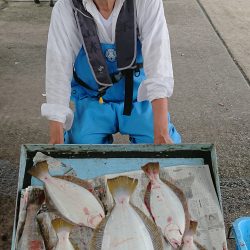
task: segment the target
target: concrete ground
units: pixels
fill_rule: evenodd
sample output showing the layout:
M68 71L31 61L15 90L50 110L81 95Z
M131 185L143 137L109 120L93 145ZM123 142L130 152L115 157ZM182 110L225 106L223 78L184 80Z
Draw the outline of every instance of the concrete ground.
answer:
M233 0L229 1L193 0L186 1L180 0L164 0L170 33L175 77L175 91L173 96L170 100L170 109L174 123L183 136L183 143L215 143L217 147L225 221L227 228L239 216L249 216L250 210L250 105L249 79L249 55L250 47L248 35L249 25L249 18L241 13L242 11L249 12L250 8L246 1ZM47 132L48 128L46 120L40 117L40 106L44 99L41 94L44 90L45 56L46 39L51 9L48 3L37 5L30 2L4 2L0 1L0 134L0 235L0 249L9 249L11 236L15 196L17 181L20 144L29 143L47 143L48 139ZM127 138L116 136L116 143L127 142ZM229 240L229 248L234 249L234 242Z

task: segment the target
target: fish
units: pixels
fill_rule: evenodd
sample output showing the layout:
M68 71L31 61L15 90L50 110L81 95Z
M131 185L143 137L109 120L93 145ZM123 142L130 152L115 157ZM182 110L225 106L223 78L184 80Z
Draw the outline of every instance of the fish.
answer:
M181 249L184 250L198 250L198 248L194 242L194 236L196 232L197 226L198 223L195 221L190 221L190 225L189 230L186 230L186 231L183 238L183 245Z
M28 173L44 182L44 186L46 197L46 201L49 200L48 204L49 202L55 208L62 218L74 224L81 226L86 226L94 229L102 220L105 216L104 209L100 203L92 193L85 188L79 185L72 182L66 180L53 177L49 174L48 165L46 161L37 163L35 167L31 168Z
M74 246L72 244L69 239L69 235L73 227L73 225L60 218L57 218L52 221L52 225L57 235L58 240L56 245L55 250L75 250Z
M89 228L90 227L79 226L75 226L72 230L69 238L72 244L75 248L77 250L89 250L89 247L90 241L93 235L93 229Z
M130 197L136 188L139 180L125 176L120 176L115 178L107 180L107 184L115 203L115 204L110 213L98 226L95 230L90 245L90 250L126 250L130 249L143 250L163 250L162 238L159 230L153 221L146 216L141 210L130 203Z
M205 250L207 249L195 240L194 239L194 235L196 234L198 222L190 220L190 224L189 229L185 231L185 233L183 237L183 245L181 249L182 250Z
M43 237L46 249L47 250L53 250L55 247L57 243L57 236L55 231L53 227L52 226L51 221L56 218L57 218L57 215L54 213L49 211L46 203L44 203L40 209L36 217L36 218L38 222L41 233Z
M15 249L17 249L18 245L18 243L20 239L25 223L26 216L27 212L28 199L29 195L29 191L31 187L27 187L29 188L22 189L21 191L19 207L19 212L17 226L16 230L15 243Z
M31 250L45 250L45 247L43 239L36 219L36 215L45 198L43 189L30 187L29 190L28 200L27 202L26 217L24 226L21 237L18 243L17 249L24 250L22 249Z
M148 185L144 200L146 205L156 224L161 230L164 237L171 245L175 249L181 246L184 233L185 229L189 227L189 217L187 204L184 193L178 188L174 185L169 182L161 180L159 176L159 170L160 168L159 163L148 163L142 167L142 169L148 177L150 181Z

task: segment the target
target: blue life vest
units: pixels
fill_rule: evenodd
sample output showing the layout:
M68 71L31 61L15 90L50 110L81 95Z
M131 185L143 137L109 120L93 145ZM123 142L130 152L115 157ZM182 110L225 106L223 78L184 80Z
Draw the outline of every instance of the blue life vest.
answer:
M74 65L74 69L79 79L77 81L73 78L72 85L72 92L73 94L77 93L78 97L82 98L91 96L99 98L99 91L100 86L96 81L91 70L84 48L81 48ZM123 75L119 80L110 87L106 89L104 94L102 97L105 102L123 102L125 98L125 78ZM119 76L119 71L117 67L117 62L115 54L116 52L116 48L115 44L101 44L102 51L106 58L106 62L110 75L117 75L117 79ZM141 82L146 78L143 68L139 68L134 71L133 78L133 101L136 101L137 97L138 88ZM138 40L136 62L138 65L142 65L141 45ZM87 83L89 88L84 87L79 84L80 81Z

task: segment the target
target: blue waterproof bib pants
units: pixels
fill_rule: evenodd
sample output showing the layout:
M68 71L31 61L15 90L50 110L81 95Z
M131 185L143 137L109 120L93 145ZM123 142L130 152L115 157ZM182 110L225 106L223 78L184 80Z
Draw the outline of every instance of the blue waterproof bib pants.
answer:
M137 93L140 83L146 78L143 69L142 69L134 75L134 83L133 106L132 111L130 116L123 115L124 101L124 86L125 82L124 77L118 82L108 89L103 97L104 103L100 105L97 91L99 87L94 78L84 49L82 48L77 56L74 67L79 78L90 86L94 90L89 90L81 86L73 78L71 85L71 99L74 103L74 120L71 129L65 133L65 143L70 144L108 144L113 142L112 134L119 132L125 135L129 135L131 143L153 143L154 139L152 107L150 101L137 102ZM106 59L109 73L112 74L117 72L116 52L114 44L101 44L102 50ZM165 114L168 115L168 126L169 134L174 143L181 143L181 137L171 122L169 114ZM137 58L137 63L142 63L141 46L138 41Z

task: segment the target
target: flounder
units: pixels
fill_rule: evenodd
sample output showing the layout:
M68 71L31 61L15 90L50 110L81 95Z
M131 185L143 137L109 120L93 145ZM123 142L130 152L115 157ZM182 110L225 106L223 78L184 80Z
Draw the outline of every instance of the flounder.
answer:
M90 250L130 250L134 249L139 250L162 250L163 248L161 234L155 224L139 209L130 203L130 197L137 185L138 180L125 176L120 176L113 179L108 179L107 181L108 187L114 199L115 203L110 215L104 219L96 229L90 245Z
M75 249L69 239L69 234L73 227L73 225L67 222L60 218L57 218L52 221L52 225L57 235L58 240L57 243L57 244L54 250L73 250Z
M183 245L181 249L182 250L207 250L202 246L198 243L198 242L194 240L194 236L196 233L198 222L194 221L190 221L190 225L188 231L187 229L183 237Z
M31 175L39 179L44 182L45 188L46 198L53 206L63 218L74 224L88 226L86 227L94 228L98 225L105 216L105 214L102 206L100 203L90 191L77 184L67 180L53 177L49 174L48 165L45 161L37 163L35 167L34 167L28 171Z
M41 207L36 217L37 220L40 228L41 233L43 237L46 249L47 250L53 250L55 247L57 243L57 236L55 231L51 223L52 220L57 218L58 216L52 212L49 212L47 205L44 202Z
M21 237L18 243L17 249L36 250L45 250L45 245L40 231L39 226L36 219L36 215L45 198L43 189L30 187L28 189L27 206L25 222Z
M174 185L166 181L164 182L160 179L159 174L159 163L149 163L142 167L142 169L146 174L150 180L145 196L145 202L156 224L161 230L164 236L169 242L173 248L177 248L181 246L184 233L185 229L189 227L189 218L187 204L185 197L182 191Z

